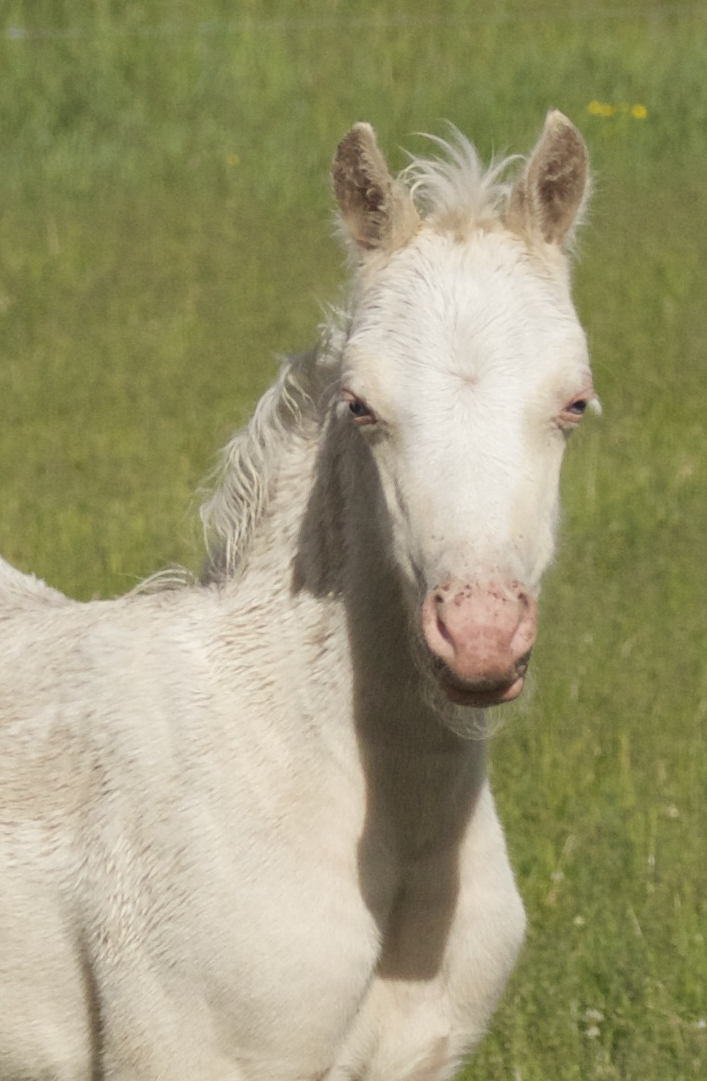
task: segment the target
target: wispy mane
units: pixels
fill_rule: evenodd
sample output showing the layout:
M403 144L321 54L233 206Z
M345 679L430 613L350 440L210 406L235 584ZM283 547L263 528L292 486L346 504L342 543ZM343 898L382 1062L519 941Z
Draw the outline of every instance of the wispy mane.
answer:
M334 326L324 328L320 346L306 353L284 359L278 378L261 398L249 423L232 438L222 452L220 464L215 472L215 488L200 510L207 546L208 560L205 576L210 579L233 575L242 564L255 529L266 508L272 489L283 446L291 441L293 432L303 433L319 425L326 406L327 392L332 384L332 368L337 352L338 331Z
M441 156L432 158L410 155L410 163L400 176L409 187L424 218L442 229L463 233L501 220L513 187L512 179L504 179L510 166L523 159L521 155L494 158L488 166L482 162L474 145L456 127L451 126L450 138L446 140L433 135L424 135L441 150Z

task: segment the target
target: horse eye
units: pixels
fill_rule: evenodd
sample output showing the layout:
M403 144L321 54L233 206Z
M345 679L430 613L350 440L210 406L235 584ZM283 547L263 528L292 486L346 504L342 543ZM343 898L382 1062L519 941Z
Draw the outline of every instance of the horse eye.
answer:
M349 403L349 409L352 415L358 419L370 416L370 412L367 406L359 400L354 400Z
M568 432L577 426L592 402L597 400L588 395L588 397L582 396L570 401L563 409L558 419L559 426Z
M367 406L365 402L358 398L350 392L344 392L343 399L348 405L349 411L358 427L362 426L376 423L376 418L372 410Z

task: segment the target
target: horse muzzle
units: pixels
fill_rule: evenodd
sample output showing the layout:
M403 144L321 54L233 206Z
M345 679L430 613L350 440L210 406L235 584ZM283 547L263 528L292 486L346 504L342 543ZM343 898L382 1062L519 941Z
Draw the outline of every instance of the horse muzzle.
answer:
M517 582L480 585L459 580L449 580L428 592L423 603L422 620L424 637L430 654L431 668L445 696L457 704L481 708L510 701L521 694L537 629L537 604L528 591Z

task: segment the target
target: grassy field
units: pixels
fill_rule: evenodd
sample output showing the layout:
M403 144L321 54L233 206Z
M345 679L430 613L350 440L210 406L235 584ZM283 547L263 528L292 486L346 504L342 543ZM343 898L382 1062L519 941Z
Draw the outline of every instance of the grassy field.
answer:
M0 55L0 552L77 597L110 596L171 561L199 567L202 547L193 493L231 430L240 424L277 369L275 354L310 344L325 300L336 299L343 262L332 239L328 168L336 142L354 119L372 120L394 166L405 164L401 146L420 151L419 131L441 131L446 117L475 139L483 152L530 149L550 105L564 109L585 133L596 171L596 193L576 275L576 297L590 339L604 416L590 419L570 447L563 482L565 513L560 556L545 589L532 692L511 712L491 751L495 787L530 920L529 942L500 1010L464 1081L703 1081L707 1076L707 520L706 321L707 155L706 7L700 3L461 2L304 0L141 0L2 0Z

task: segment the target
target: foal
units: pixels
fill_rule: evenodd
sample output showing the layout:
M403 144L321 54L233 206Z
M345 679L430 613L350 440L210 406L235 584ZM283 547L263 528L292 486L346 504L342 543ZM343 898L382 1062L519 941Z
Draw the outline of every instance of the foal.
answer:
M369 125L355 124L338 148L332 176L354 274L350 307L309 355L291 360L225 455L222 482L203 512L212 548L204 582L136 593L114 601L77 604L2 564L0 578L0 1077L62 1081L444 1081L480 1038L524 938L524 915L484 772L484 709L520 694L535 637L540 578L552 555L563 445L594 396L583 334L571 303L566 253L588 189L586 150L575 127L555 111L515 184L503 182L500 167L483 172L472 146L459 136L443 161L414 160L403 179L391 176Z

